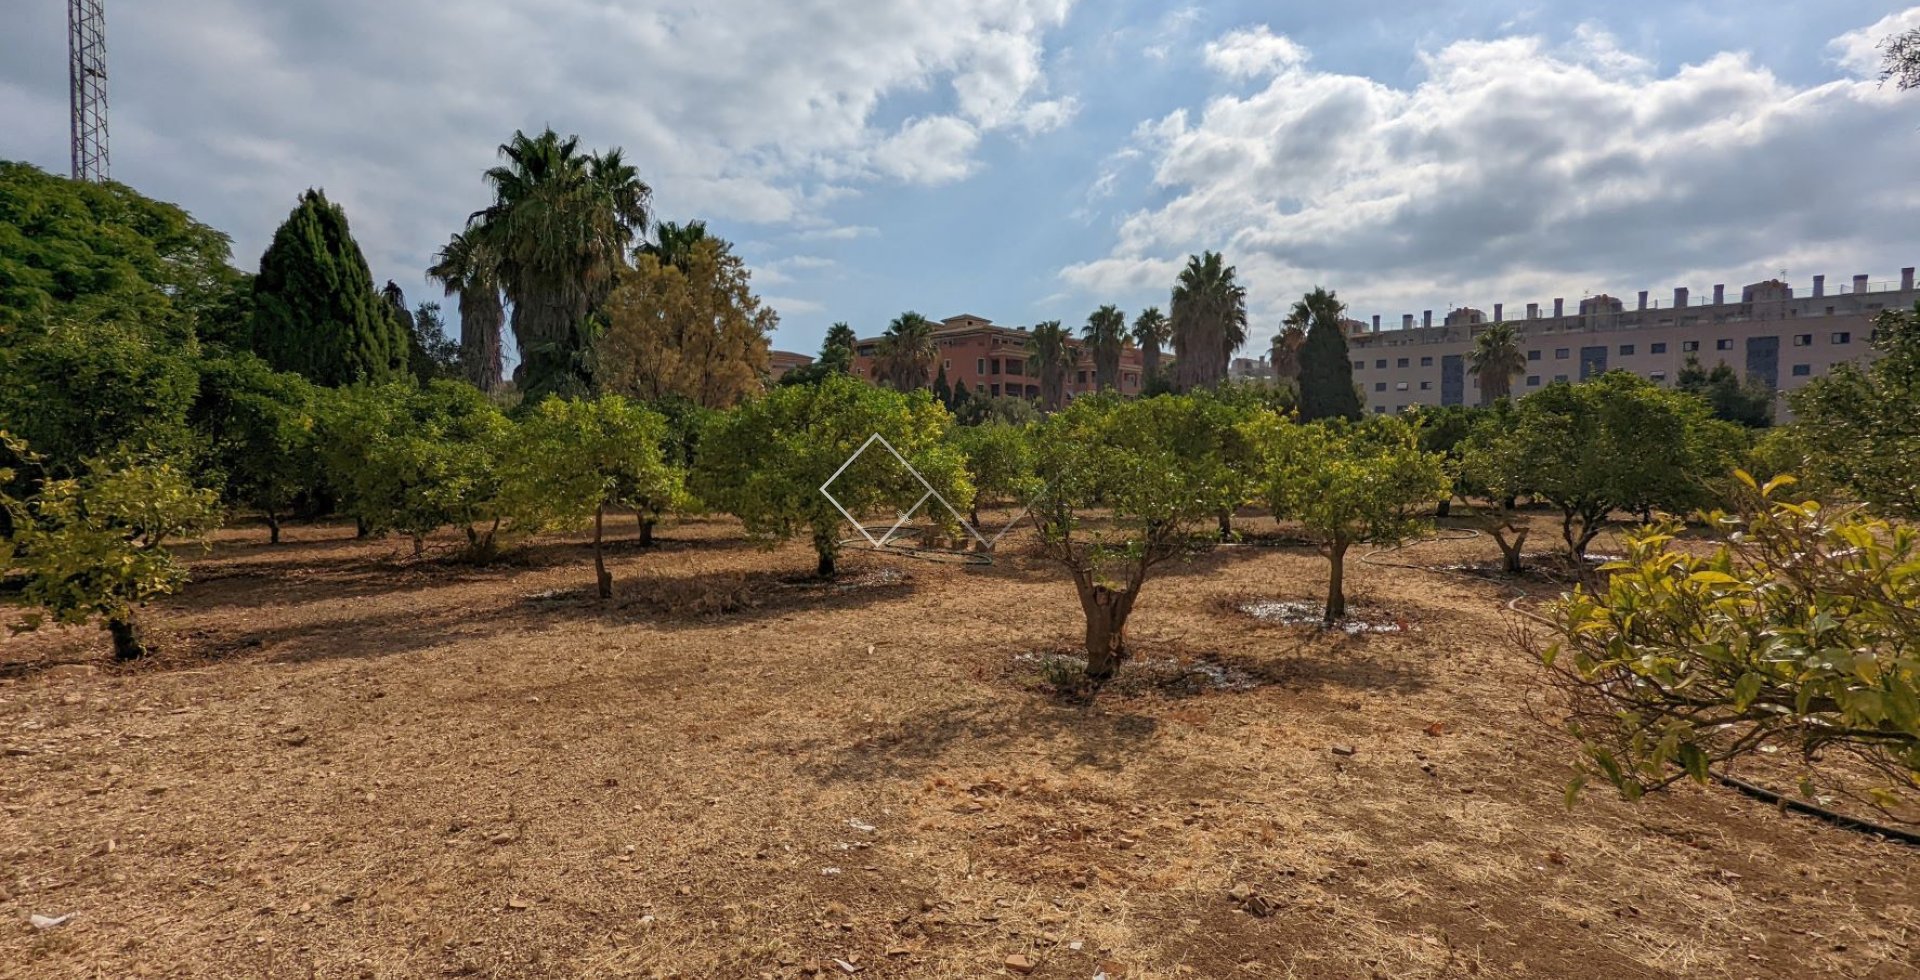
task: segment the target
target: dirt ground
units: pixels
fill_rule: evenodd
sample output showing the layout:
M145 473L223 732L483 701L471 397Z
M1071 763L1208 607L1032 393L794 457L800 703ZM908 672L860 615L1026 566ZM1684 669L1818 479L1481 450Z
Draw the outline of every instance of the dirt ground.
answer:
M664 527L657 549L617 548L615 602L592 601L589 556L577 539L544 544L497 568L411 560L403 540L355 541L345 526L293 527L277 549L255 527L225 531L185 592L149 611L163 656L134 668L111 668L104 633L77 629L0 639L0 974L9 977L833 977L1186 977L1920 977L1920 852L1776 810L1723 789L1687 786L1634 806L1594 790L1571 812L1562 803L1571 750L1526 710L1537 678L1510 638L1509 585L1430 569L1498 557L1485 540L1429 541L1390 557L1425 569L1352 564L1357 613L1381 631L1329 632L1247 616L1247 601L1317 600L1325 564L1304 547L1225 547L1149 581L1129 632L1135 655L1116 688L1083 705L1051 694L1043 657L1071 647L1080 621L1069 583L1052 568L1011 554L984 568L854 553L836 586L807 584L808 549L759 550L717 518ZM37 930L30 915L73 917Z

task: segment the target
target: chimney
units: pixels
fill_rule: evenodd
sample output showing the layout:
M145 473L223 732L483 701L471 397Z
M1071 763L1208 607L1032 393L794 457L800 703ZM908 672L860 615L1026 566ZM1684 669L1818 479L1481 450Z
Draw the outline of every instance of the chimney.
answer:
M1638 305L1637 309L1643 311L1647 309L1649 294L1645 289L1638 292Z
M1725 288L1724 284L1717 284L1714 286L1713 305L1720 305L1724 303Z
M1814 298L1819 298L1825 295L1825 275L1815 275L1813 279L1812 294Z
M1556 298L1554 301L1554 310L1553 317L1559 318L1564 316L1564 298Z
M1403 324L1402 329L1410 330L1413 326L1413 315L1410 313L1403 315Z
M1675 308L1686 308L1688 305L1689 291L1687 287L1676 287L1674 291L1674 297L1673 304Z
M1864 274L1858 274L1853 277L1853 292L1857 294L1867 293L1869 277Z
M1377 314L1372 316L1372 332L1378 333L1381 328L1381 316Z
M1493 307L1493 321L1498 322L1502 321L1503 315L1503 303L1495 303Z
M1426 310L1423 314L1423 327L1431 328L1432 324L1432 310Z
M1538 303L1529 303L1527 306L1527 319L1537 319L1539 311Z
M1901 270L1901 287L1902 291L1910 291L1914 289L1915 267L1906 267Z

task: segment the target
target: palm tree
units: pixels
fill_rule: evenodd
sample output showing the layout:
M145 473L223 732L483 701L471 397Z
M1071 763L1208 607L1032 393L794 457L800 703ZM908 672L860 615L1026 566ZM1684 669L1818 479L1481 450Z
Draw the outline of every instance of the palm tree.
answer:
M847 373L851 369L858 341L853 329L844 322L836 322L828 329L822 343L819 362L826 369L839 373Z
M1300 374L1300 351L1306 340L1306 331L1304 325L1295 322L1290 315L1283 325L1282 331L1273 338L1270 353L1270 363L1275 378L1298 381Z
M1042 405L1046 410L1059 410L1064 404L1067 380L1073 356L1070 332L1063 328L1059 321L1046 321L1035 325L1029 335L1027 345L1029 353L1028 373L1038 378Z
M1216 386L1226 379L1230 357L1246 341L1245 289L1235 283L1235 268L1224 264L1221 254L1210 251L1191 257L1173 287L1171 302L1171 331L1176 356L1175 375L1176 386L1180 391Z
M660 222L656 229L656 242L642 242L637 251L641 254L654 255L662 265L683 268L695 245L708 238L705 221L694 220L683 225L672 222Z
M1469 370L1479 379L1482 405L1489 405L1510 395L1512 377L1525 370L1525 355L1513 326L1505 322L1496 322L1489 325L1476 337L1473 348L1468 355Z
M460 355L467 380L484 391L491 392L499 388L502 380L501 332L505 316L495 272L495 264L474 236L466 233L455 233L437 255L435 264L427 270L428 277L441 283L448 297L458 296L461 324Z
M1158 376L1161 351L1171 338L1170 325L1164 314L1156 307L1147 307L1135 318L1131 333L1132 339L1141 348L1143 357L1143 390Z
M1127 338L1124 313L1113 304L1100 306L1090 317L1081 334L1092 354L1096 390L1117 389L1121 355Z
M919 313L909 311L895 318L888 326L879 344L878 357L882 374L890 386L902 392L928 387L937 355L933 323Z
M592 331L587 315L606 296L631 244L645 226L650 190L616 148L598 156L579 152L578 137L561 138L550 128L533 138L520 131L499 149L504 162L484 175L495 196L493 204L472 216L470 232L495 260L496 277L512 306L511 325L522 354L519 375L528 394L565 388L583 380L577 374L589 363Z

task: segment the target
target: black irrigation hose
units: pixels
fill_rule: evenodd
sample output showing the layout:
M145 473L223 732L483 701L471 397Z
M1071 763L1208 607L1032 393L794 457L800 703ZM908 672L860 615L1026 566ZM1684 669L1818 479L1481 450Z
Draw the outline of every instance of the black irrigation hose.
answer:
M1875 836L1906 845L1920 847L1920 832L1891 827L1861 818L1847 815L1787 796L1725 773L1709 770L1710 778L1721 785L1754 799L1776 805L1783 809L1818 819L1840 828ZM1400 563L1378 562L1371 560L1376 556L1396 551L1429 540L1461 540L1479 536L1479 532L1457 528L1466 532L1452 537L1428 536L1368 553L1361 557L1362 562L1383 567L1395 567L1457 575L1479 581L1487 580L1453 569L1443 569ZM1518 594L1504 605L1509 611L1551 627L1553 622L1530 611L1518 608L1516 604L1530 597L1528 593L1514 585L1506 585Z

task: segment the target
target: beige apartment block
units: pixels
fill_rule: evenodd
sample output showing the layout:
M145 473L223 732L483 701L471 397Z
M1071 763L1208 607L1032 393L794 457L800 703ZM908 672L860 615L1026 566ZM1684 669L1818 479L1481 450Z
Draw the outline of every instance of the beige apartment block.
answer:
M1820 275L1803 292L1778 279L1745 286L1735 299L1720 284L1712 287L1710 302L1695 303L1688 288L1675 288L1671 302L1650 301L1645 290L1629 303L1605 294L1583 298L1569 311L1563 299L1554 299L1549 310L1531 302L1511 318L1527 357L1525 370L1511 382L1516 398L1556 381L1576 381L1607 370L1623 369L1669 385L1691 355L1708 371L1724 362L1745 378L1756 379L1776 392L1776 417L1783 421L1791 415L1784 394L1844 362L1870 357L1874 317L1885 309L1910 309L1919 298L1910 266L1896 280L1875 282L1863 274L1832 290ZM1417 326L1412 314L1404 315L1399 329L1381 329L1380 316L1368 324L1356 322L1349 340L1355 378L1372 413L1398 412L1417 405L1481 404L1480 387L1467 362L1476 335L1508 313L1504 304L1493 304L1491 316L1471 306L1452 310L1435 326L1432 311L1424 312Z

